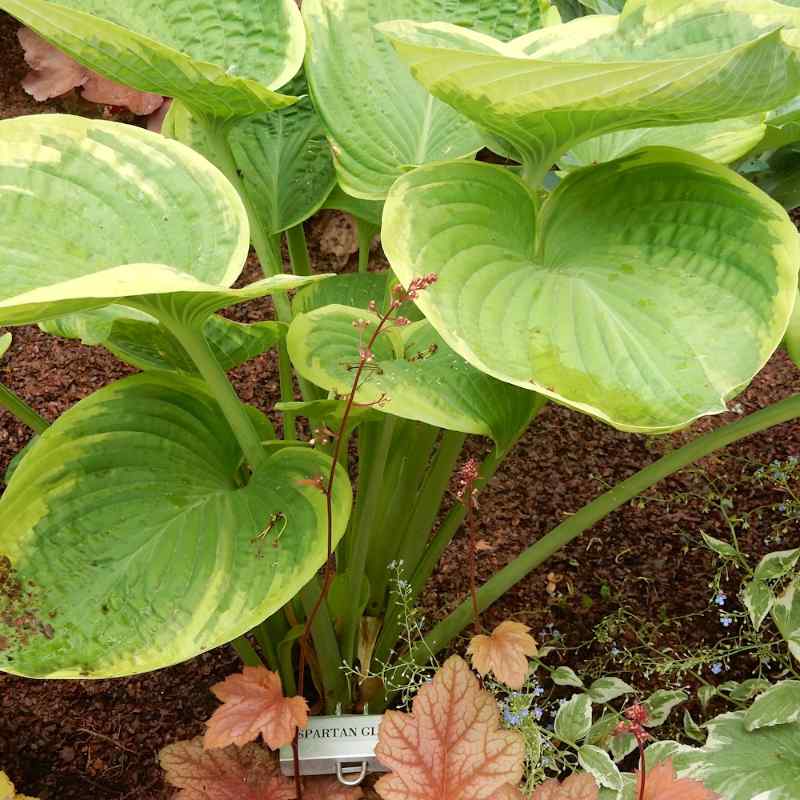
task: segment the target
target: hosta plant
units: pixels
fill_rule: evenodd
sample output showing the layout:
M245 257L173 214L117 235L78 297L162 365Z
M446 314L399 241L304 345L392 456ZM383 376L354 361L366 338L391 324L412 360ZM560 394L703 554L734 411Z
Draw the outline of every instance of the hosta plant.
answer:
M102 345L142 371L88 396L44 431L16 466L0 504L3 670L33 677L103 677L157 669L233 640L248 667L279 675L282 697L307 696L322 709L381 709L394 698L368 677L376 665L420 663L443 648L508 588L603 516L663 477L725 444L800 414L796 397L715 431L666 456L581 509L478 588L471 571L469 598L414 646L397 645L403 624L387 567L400 562L411 599L422 591L446 546L464 523L473 555L479 492L549 399L629 431L660 434L722 410L760 369L785 336L797 293L798 235L784 208L727 166L770 130L769 115L800 94L800 9L768 0L630 0L622 11L557 22L536 0L305 1L302 16L292 0L224 0L210 17L192 0L157 9L137 1L123 7L93 0L0 0L0 6L85 67L132 88L174 98L161 136L120 124L52 115L0 121L0 325L39 324L45 331ZM358 274L313 275L301 223L321 207L343 209L358 219L362 252ZM224 371L276 347L281 379L281 437L267 417L240 402ZM220 315L232 304L271 294L277 319L241 326ZM370 239L379 227L392 272L366 272ZM252 241L266 278L233 289ZM507 676L508 661L479 639L480 670ZM599 137L632 135L600 159L580 152ZM481 463L461 456L467 433L490 440ZM506 158L507 167L473 160L485 144ZM351 441L359 456L355 487L345 468ZM286 274L279 250L285 232L294 274ZM286 713L284 732L303 719L297 702ZM643 129L676 132L669 146ZM308 419L311 436L298 432L297 417ZM277 699L276 676L261 688Z

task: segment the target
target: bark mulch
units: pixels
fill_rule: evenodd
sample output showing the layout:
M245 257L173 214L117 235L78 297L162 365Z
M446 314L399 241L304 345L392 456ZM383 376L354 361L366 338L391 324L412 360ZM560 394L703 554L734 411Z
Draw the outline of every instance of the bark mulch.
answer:
M781 502L781 495L748 479L758 465L800 453L800 424L790 422L744 441L704 460L701 472L686 469L649 492L654 502L627 504L522 581L485 615L487 626L509 616L527 623L537 632L549 624L562 632L565 644L573 647L591 639L593 626L622 606L646 620L668 620L707 609L715 561L700 544L700 530L725 539L724 521L700 499L678 502L680 494L706 494L709 478L726 488L738 512ZM106 800L156 800L167 797L156 755L165 744L199 734L216 703L207 688L238 668L237 656L227 646L178 666L127 679L96 681L38 681L0 675L0 764L21 791L49 800L83 800L90 795ZM548 405L481 495L479 575L483 580L593 497L669 451L705 431L800 391L800 371L778 352L726 415L701 421L681 433L655 438L620 433L594 420L558 406ZM85 395L133 371L104 350L47 336L32 326L14 329L14 343L0 366L0 378L51 421ZM63 104L36 105L18 86L25 69L14 35L15 24L2 14L0 18L0 118L63 108ZM466 538L459 534L448 549L421 603L429 618L441 617L463 600L467 558ZM268 412L279 397L275 358L269 353L233 371L232 378L242 398ZM700 647L720 637L719 620L710 612L689 626L674 626L663 634L662 646ZM0 472L29 439L30 431L0 411ZM778 546L764 542L780 515L769 510L759 524L742 533L741 546L755 558ZM319 222L308 225L315 265L319 270L336 268L319 247ZM269 301L258 301L231 312L243 322L270 316ZM576 670L597 652L596 646L564 657ZM800 546L799 529L790 526L780 547ZM622 675L643 690L656 684L642 674ZM743 659L732 666L732 674L746 676L753 665ZM548 572L558 576L556 592L547 592ZM250 262L244 281L256 274ZM483 446L476 441L469 446L477 453Z

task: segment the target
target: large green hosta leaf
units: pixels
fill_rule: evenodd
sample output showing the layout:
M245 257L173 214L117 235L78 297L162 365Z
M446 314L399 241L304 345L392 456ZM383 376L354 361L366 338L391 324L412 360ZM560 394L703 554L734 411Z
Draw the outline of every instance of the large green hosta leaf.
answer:
M305 47L305 31L294 0L216 0L207 3L200 0L67 0L0 0L1 7L78 61L115 81L145 91L180 98L196 111L218 118L234 118L290 105L295 99L275 93L300 69Z
M218 170L186 146L133 126L61 115L37 115L0 121L0 324L26 324L120 301L200 325L210 313L240 301L305 284L309 280L280 275L237 290L229 288L241 271L250 244L246 212L235 190Z
M295 105L240 120L231 125L227 134L236 166L240 171L246 192L260 221L268 233L276 234L304 221L319 209L331 193L336 181L332 155L320 120L309 97L303 96ZM162 133L191 147L213 161L217 157L204 125L195 118L183 103L174 101L165 119ZM283 90L292 94L307 95L307 86L303 75L292 80Z
M114 305L104 308L58 318L41 323L39 327L48 333L66 338L77 339L88 345L102 345L123 361L144 370L150 369L163 370L174 369L194 376L197 372L194 362L175 336L153 317L143 312ZM220 366L227 371L257 356L278 344L284 336L288 326L282 323L270 321L250 324L241 324L217 315L211 315L203 324L203 334Z
M391 414L448 429L491 437L502 451L511 444L529 418L538 399L536 395L493 379L468 364L449 347L425 320L400 328L390 328L378 337L373 348L374 358L368 365L356 397L357 402L364 405L380 402L376 407ZM365 345L377 323L376 317L367 320L369 327L361 333L353 324L366 316L360 309L337 305L329 305L306 314L297 315L290 327L287 343L293 365L303 377L329 391L345 396L351 389L361 346Z
M362 198L383 199L394 180L411 166L473 154L482 147L483 138L467 120L433 97L415 82L384 36L375 29L375 24L401 17L424 21L443 20L466 25L505 40L539 27L539 0L304 0L303 14L312 44L306 56L306 69L314 101L328 130L335 155L339 181L346 192Z
M628 431L662 431L680 427L698 416L723 411L727 399L747 384L781 341L792 308L800 259L797 232L783 209L732 171L682 151L657 147L596 167L575 172L558 187L538 214L531 191L509 171L487 164L460 162L423 167L398 180L387 200L382 243L394 270L403 283L433 271L440 279L416 303L451 347L474 366L504 381L531 388Z
M559 161L559 168L568 170L610 161L647 146L667 146L680 148L720 163L727 164L743 156L762 140L766 131L765 115L759 114L744 118L723 120L717 122L659 128L644 128L613 132L583 142L573 147Z
M19 674L40 677L117 676L155 669L179 662L235 638L281 607L313 576L326 559L325 495L302 481L329 471L329 457L304 448L284 449L269 457L244 487L239 479L240 452L223 415L199 382L170 373L152 372L123 380L97 392L71 409L43 434L18 467L0 503L0 556L9 558L12 571L0 600L1 669ZM352 498L346 473L340 469L334 494L334 534L337 541L346 526ZM260 537L274 517L276 524ZM9 625L9 617L23 622Z
M680 777L690 777L703 782L705 786L727 800L789 800L795 797L800 781L800 722L760 728L749 733L746 728L746 712L740 711L719 716L705 724L709 731L706 745L699 750L689 751L683 750L674 757L673 762Z
M429 23L399 21L380 25L425 88L516 149L533 177L540 177L568 147L603 133L634 128L707 122L769 110L797 95L800 88L800 39L795 29L800 22L800 11L766 0L630 0L621 15L594 15L546 28L506 44L485 35L442 22Z

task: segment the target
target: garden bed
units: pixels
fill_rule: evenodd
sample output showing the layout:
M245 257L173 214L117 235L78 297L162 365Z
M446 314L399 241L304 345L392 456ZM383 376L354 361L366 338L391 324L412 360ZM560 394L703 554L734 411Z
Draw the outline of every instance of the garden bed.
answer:
M661 623L656 631L646 632L649 647L700 650L726 633L710 600L717 561L701 541L700 531L726 539L725 523L714 503L728 498L739 515L764 506L763 517L740 536L741 548L755 559L776 547L776 532L784 548L800 546L798 523L781 525L781 493L752 479L759 466L800 453L800 423L783 424L720 452L657 486L646 503L628 503L525 579L486 614L487 626L509 617L529 625L540 640L546 638L564 649L555 660L578 671L605 663L605 674L616 674L643 692L675 683L667 676L645 673L629 660L615 667L610 642L592 641L597 624L622 608L631 616L617 628L615 650L638 649L639 620ZM207 688L239 667L234 650L224 646L184 664L150 674L112 681L35 681L0 675L0 764L21 791L49 800L82 800L90 793L103 800L153 800L171 795L163 783L156 756L163 745L199 734L216 703ZM670 450L705 431L800 391L800 371L779 351L726 415L697 423L684 432L657 438L625 434L560 406L548 405L480 497L479 578L485 579L593 497ZM50 337L32 326L14 330L14 341L0 368L0 378L50 421L93 390L132 372L104 350ZM63 109L63 104L35 104L18 85L26 70L14 33L17 23L0 15L0 118ZM463 537L455 537L421 603L429 620L444 615L463 600L468 557ZM233 371L234 384L242 399L269 413L279 396L275 358L267 354ZM0 472L28 440L30 431L0 411ZM334 265L318 245L324 227L311 221L307 226L316 270L327 271ZM269 301L256 301L233 310L236 320L249 321L270 316ZM720 679L749 677L755 664L745 655L731 662ZM254 278L256 266L252 262L243 280ZM373 268L386 265L376 253ZM343 269L356 269L353 258Z

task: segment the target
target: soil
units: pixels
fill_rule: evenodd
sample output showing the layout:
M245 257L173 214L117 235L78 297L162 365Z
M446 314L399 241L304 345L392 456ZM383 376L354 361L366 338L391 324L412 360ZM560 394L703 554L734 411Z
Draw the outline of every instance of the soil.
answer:
M750 479L757 466L800 453L800 423L787 423L741 442L668 479L648 494L649 502L627 504L523 580L484 616L487 627L509 616L530 625L541 640L557 628L565 649L560 658L578 671L604 649L597 643L573 649L592 639L594 625L621 607L640 619L666 621L656 646L699 648L720 638L719 617L708 604L717 563L700 542L700 531L726 539L724 520L703 498L711 480L732 500L737 513L766 506L765 515L739 538L743 550L755 558L778 546L770 537L782 517L773 508L783 495ZM103 800L155 800L172 796L162 780L156 754L164 744L198 735L216 703L207 688L238 668L238 659L230 647L222 647L181 665L142 676L110 681L36 681L0 675L0 764L21 791L48 800L81 800L90 795ZM552 404L545 409L481 495L479 573L484 580L586 502L670 450L715 427L800 391L800 371L779 351L724 416L703 420L678 434L655 438L621 433L587 417ZM50 337L34 327L14 328L14 342L0 366L0 378L50 421L90 392L133 371L104 350ZM75 110L76 98L49 104L34 103L18 85L26 70L10 18L0 14L0 118L46 111ZM448 549L421 602L428 619L440 618L463 600L468 556L463 532ZM328 213L307 224L315 269L353 270L347 219ZM269 413L279 396L275 357L267 354L233 371L231 376L242 399ZM0 473L30 438L30 431L0 410ZM270 302L262 299L239 307L230 314L243 322L271 317ZM620 674L643 691L658 685L656 679L632 668ZM795 523L781 526L781 547L800 546L800 531ZM726 678L750 675L754 664L743 658L730 664ZM622 644L637 637L624 625L618 632ZM245 283L257 274L252 257L242 279ZM380 252L374 253L373 269L385 265ZM680 617L700 613L690 624L679 624ZM486 445L476 440L469 445L477 453Z

